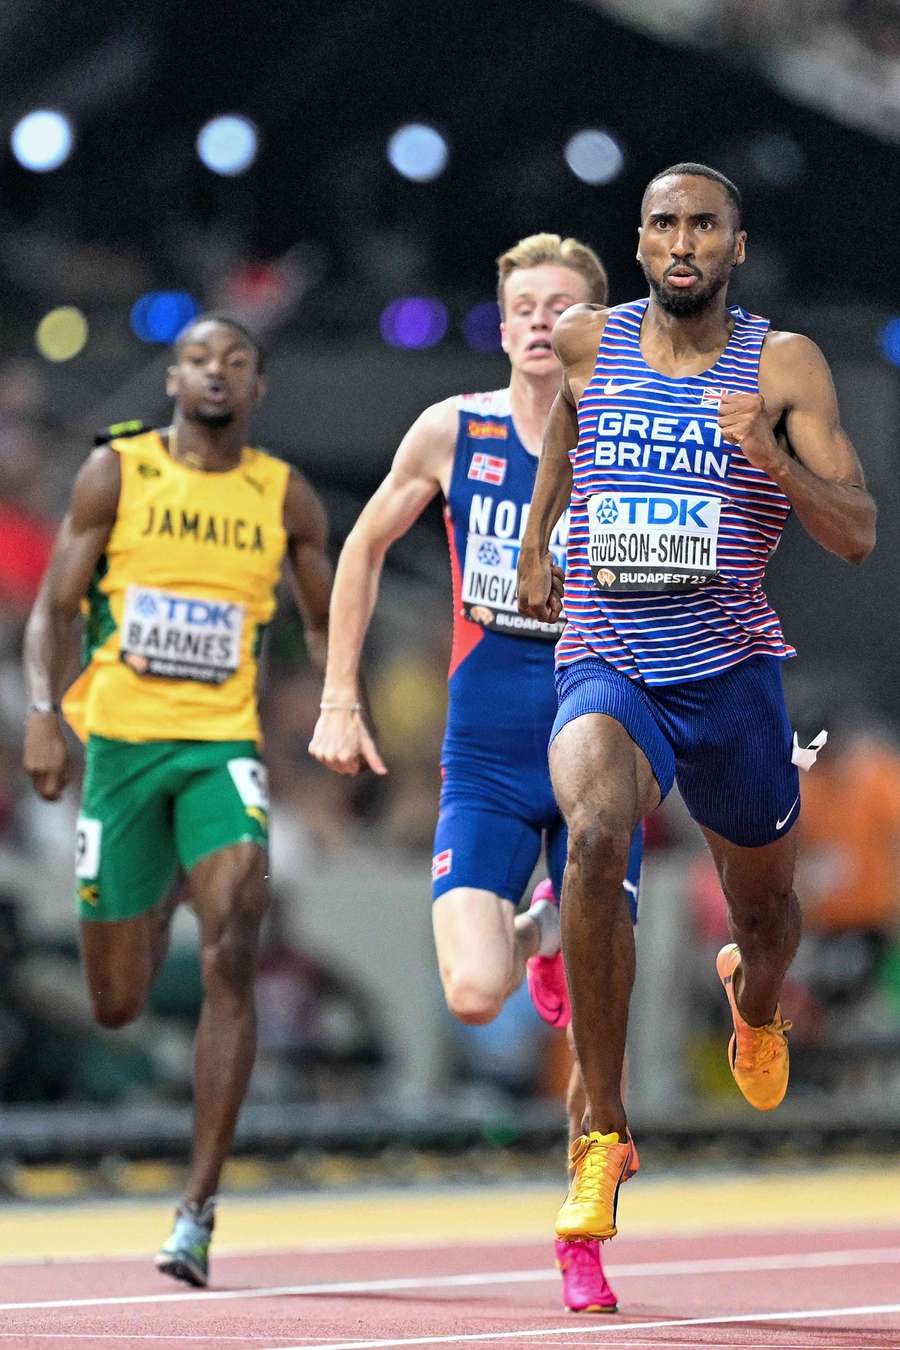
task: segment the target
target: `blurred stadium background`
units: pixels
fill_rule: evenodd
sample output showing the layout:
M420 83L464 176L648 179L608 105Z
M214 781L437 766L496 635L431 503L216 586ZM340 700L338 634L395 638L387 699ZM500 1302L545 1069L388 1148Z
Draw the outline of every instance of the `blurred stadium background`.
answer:
M149 1017L113 1036L90 1025L78 964L70 871L76 791L59 807L39 804L19 770L24 698L18 664L22 630L73 475L99 427L122 418L164 422L166 345L197 310L221 307L260 331L270 352L270 394L255 423L260 441L300 464L328 502L335 552L409 422L433 399L506 382L493 295L495 255L536 229L578 235L601 251L618 302L643 292L633 253L638 202L646 179L669 162L696 157L730 174L745 192L750 246L731 298L817 339L833 365L845 416L882 509L879 548L860 573L825 555L793 524L772 567L769 589L801 658L787 670L789 702L801 738L828 726L829 750L804 784L799 883L808 927L785 999L794 1022L791 1096L773 1120L749 1112L725 1068L726 1012L712 964L724 932L723 902L696 832L675 799L650 821L631 1046L633 1119L637 1137L671 1156L898 1144L900 1132L900 732L897 427L900 422L900 12L895 0L472 0L446 7L407 0L308 0L303 6L121 5L25 0L0 9L0 1185L20 1197L84 1188L171 1189L188 1142L191 1044L200 990L191 916L183 912ZM305 755L319 694L288 609L270 639L264 706L275 803L273 873L277 903L260 974L260 1055L228 1185L321 1184L350 1176L501 1175L521 1165L559 1169L565 1050L517 996L491 1028L459 1029L444 1011L431 950L428 873L450 628L449 567L437 508L392 552L370 645L371 683L390 776L385 783L331 777Z

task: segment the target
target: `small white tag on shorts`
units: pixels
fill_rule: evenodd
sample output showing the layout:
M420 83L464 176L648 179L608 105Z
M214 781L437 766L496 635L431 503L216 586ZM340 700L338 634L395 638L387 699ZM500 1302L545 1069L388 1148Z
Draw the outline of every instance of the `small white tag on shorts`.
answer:
M227 767L243 804L247 808L253 808L268 811L269 800L266 768L259 760L251 757L228 760Z
M80 879L95 880L99 872L101 852L102 821L85 817L80 815L77 820L76 837L75 876Z
M813 738L808 747L799 747L797 732L794 732L791 760L792 764L808 772L815 762L819 751L824 747L827 741L827 731L823 729Z

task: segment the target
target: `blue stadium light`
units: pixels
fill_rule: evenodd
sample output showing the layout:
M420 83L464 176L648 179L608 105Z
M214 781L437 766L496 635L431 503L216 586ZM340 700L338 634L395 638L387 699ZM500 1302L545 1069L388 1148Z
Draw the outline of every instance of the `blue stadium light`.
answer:
M410 349L421 349L433 347L441 341L447 331L449 318L446 308L440 301L429 297L403 297L392 302L383 310L379 322L382 338L391 346Z
M494 300L479 302L470 309L462 321L462 328L467 343L475 352L486 353L501 351L500 324L500 312L497 304Z
M387 150L388 159L394 169L404 177L416 182L430 182L439 176L445 168L449 157L449 149L447 141L436 129L428 125L416 123L402 126L389 139Z
M199 313L199 306L196 300L186 292L176 291L155 291L141 296L133 306L130 315L130 322L133 333L142 341L148 343L169 343L175 340L188 323Z
M254 162L258 149L258 135L255 125L243 115L230 114L215 117L204 125L199 132L196 143L198 155L206 167L219 175L228 177L237 176L246 171Z
M605 131L594 129L585 129L573 135L566 144L564 153L566 161L572 173L582 181L591 185L604 185L613 181L624 168L624 158L621 148L613 137Z
M74 132L70 121L61 112L45 109L30 112L16 123L11 134L10 142L14 156L22 166L31 171L44 173L52 171L61 166L70 155L74 142Z
M895 366L900 367L900 317L895 317L886 322L881 333L881 346L882 352L888 362Z

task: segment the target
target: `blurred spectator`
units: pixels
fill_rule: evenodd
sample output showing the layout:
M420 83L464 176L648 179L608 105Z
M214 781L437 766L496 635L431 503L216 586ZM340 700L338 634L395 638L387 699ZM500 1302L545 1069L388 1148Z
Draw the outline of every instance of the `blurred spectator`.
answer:
M799 847L797 885L807 929L816 931L869 930L890 932L900 924L900 755L889 743L867 732L839 740L835 735L811 772L801 777L802 812L797 826Z

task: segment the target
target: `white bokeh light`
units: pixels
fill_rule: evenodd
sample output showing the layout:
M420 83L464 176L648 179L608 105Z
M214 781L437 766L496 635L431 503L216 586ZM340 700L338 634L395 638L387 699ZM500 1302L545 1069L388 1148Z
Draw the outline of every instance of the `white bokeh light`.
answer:
M593 185L602 185L613 181L624 167L624 159L621 148L611 135L598 129L584 129L571 137L565 148L565 159L570 169L581 181Z
M202 127L197 138L197 151L201 160L208 169L222 176L236 176L246 171L254 162L258 149L258 134L255 126L248 118L235 114L216 116Z
M389 161L394 169L404 177L417 182L429 182L438 177L446 166L449 155L449 148L446 140L437 130L430 126L416 123L400 127L389 139L387 151Z
M19 163L29 170L37 172L49 172L59 167L69 157L74 143L74 133L71 123L62 113L52 110L43 109L33 111L20 119L14 127L11 136L12 151Z

